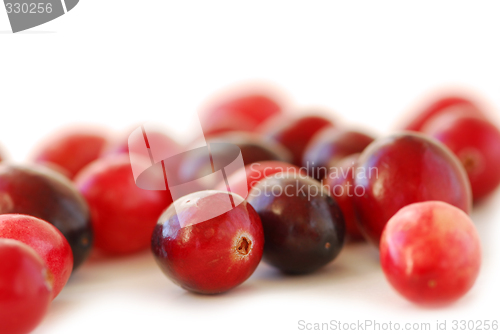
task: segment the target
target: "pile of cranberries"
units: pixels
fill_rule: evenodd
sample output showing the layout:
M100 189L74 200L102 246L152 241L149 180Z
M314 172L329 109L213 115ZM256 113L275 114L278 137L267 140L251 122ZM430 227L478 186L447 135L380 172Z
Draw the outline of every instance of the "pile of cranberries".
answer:
M131 165L128 146L144 144L129 142L129 131L113 136L109 130L85 127L69 127L38 143L27 164L14 164L0 157L0 322L3 334L27 334L39 324L53 299L60 293L72 273L95 251L106 256L126 255L150 248L158 265L168 278L186 290L204 294L216 294L230 290L249 278L262 260L286 274L301 275L313 273L333 261L346 243L366 240L380 249L380 263L387 280L402 296L415 303L433 305L449 304L462 296L473 286L480 269L481 249L478 234L469 216L472 206L494 192L500 183L500 130L476 102L463 96L443 96L408 118L407 123L394 133L379 137L309 110L289 112L278 99L267 92L253 91L221 99L201 112L200 117L209 153L228 158L232 155L214 144L223 142L238 146L245 167L229 174L201 149L176 156L176 164L167 173L164 165L172 161L166 157L161 163L164 172L148 175L149 181L171 186L165 190L147 190L139 187ZM183 148L167 132L148 133L162 146L162 152L180 152ZM204 188L200 180L216 173L224 174L224 182ZM154 165L152 157L145 150L143 155L134 159L145 170ZM183 183L196 183L201 190L175 197ZM144 134L145 148L152 149Z

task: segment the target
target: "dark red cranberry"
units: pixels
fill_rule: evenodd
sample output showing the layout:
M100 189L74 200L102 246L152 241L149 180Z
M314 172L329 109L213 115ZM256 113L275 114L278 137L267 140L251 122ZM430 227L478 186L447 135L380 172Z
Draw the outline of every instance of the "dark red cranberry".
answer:
M290 150L292 154L292 163L298 166L302 165L303 154L307 145L314 135L320 130L324 128L333 126L333 123L329 120L321 116L301 116L296 118L292 118L287 115L280 116L279 116L274 119L270 119L267 124L263 124L260 130L265 136L278 142Z
M339 160L349 155L362 152L375 138L369 135L359 131L349 130L344 130L328 127L318 132L311 140L307 146L303 155L302 166L306 167L310 176L318 180L325 178L328 173L328 167L335 163Z
M380 245L380 258L382 267L389 282L403 296L413 302L432 305L450 303L463 296L473 285L479 272L481 263L481 251L479 238L474 225L470 218L462 211L446 203L434 201L413 204L405 207L396 213L389 221L383 232Z
M500 131L494 124L483 118L451 114L431 120L423 129L424 132L446 145L459 159L467 172L471 185L474 201L478 201L491 193L497 188L500 183Z
M205 294L212 294L224 292L241 284L253 273L260 261L263 253L264 239L262 225L259 217L253 208L238 195L225 192L213 191L203 191L190 194L179 199L162 214L154 231L151 243L156 260L163 272L175 283L187 290ZM230 203L239 203L234 208Z
M42 141L35 151L31 159L34 162L43 164L54 165L61 167L66 171L69 178L73 178L82 168L100 156L101 152L107 143L107 137L105 133L95 128L71 127L55 133L51 136Z
M124 254L136 252L148 248L150 244L150 239L157 220L163 210L173 202L169 191L158 191L141 189L135 183L128 155L123 154L100 159L89 165L77 175L75 182L77 187L86 199L90 209L96 249L112 254ZM136 160L145 166L149 166L149 161L145 159L142 161ZM159 183L164 182L163 175L157 175Z
M469 214L472 202L470 184L464 169L452 152L443 145L429 137L413 132L404 132L390 136L378 139L365 149L358 159L355 174L354 185L359 191L364 190L362 195L353 197L356 211L362 233L378 246L383 229L387 222L398 210L407 205L418 202L437 200L446 202L459 208Z
M69 179L47 168L39 166L21 166L0 164L0 214L15 213L30 215L44 220L55 226L65 237L71 247L74 259L74 269L81 265L90 253L93 238L88 207L84 199Z
M0 239L0 328L2 334L26 334L30 332L41 322L49 307L52 297L52 291L51 274L44 262L34 250L17 240L5 239Z
M265 241L264 260L268 263L286 273L293 274L301 274L313 272L332 261L339 253L344 243L345 225L341 211L335 201L329 196L328 192L317 180L292 173L287 173L282 175L276 174L269 176L258 183L252 188L247 200L255 209L261 218L264 230Z
M354 174L356 171L356 164L359 154L354 154L343 158L329 168L329 173L322 182L330 191L330 195L335 199L343 214L346 227L346 236L349 240L354 241L364 240L364 237L359 229L354 207L353 197L361 194L360 190L354 187Z
M464 113L464 114L481 116L484 115L483 111L472 101L464 97L451 95L442 97L431 102L424 108L413 115L402 128L405 130L417 131L421 131L423 127L430 119L443 113L451 112Z
M71 249L66 239L59 230L52 225L45 221L31 216L16 214L4 214L0 216L0 238L14 239L22 242L34 249L44 261L53 275L53 290L52 295L54 299L63 288L70 277L73 267L73 257Z
M227 150L225 146L215 144L221 143L225 143L237 145L241 151L242 157L245 165L249 165L256 162L269 160L286 161L290 160L290 155L288 151L279 144L266 140L259 135L240 132L232 132L220 136L208 137L206 140L210 148L210 152L212 156L220 157L221 160L228 160L223 157L233 153ZM180 180L186 182L198 179L212 173L212 166L210 160L206 155L206 151L198 150L193 150L186 153L179 167L179 176Z
M282 106L273 97L263 94L251 94L242 95L234 97L227 97L223 100L214 103L210 106L200 112L201 123L205 135L213 135L228 131L253 131L259 125L272 116L282 113Z

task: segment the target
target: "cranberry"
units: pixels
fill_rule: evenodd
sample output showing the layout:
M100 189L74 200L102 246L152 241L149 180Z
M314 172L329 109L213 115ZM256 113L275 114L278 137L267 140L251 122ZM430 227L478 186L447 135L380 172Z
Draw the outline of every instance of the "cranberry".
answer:
M261 218L264 230L265 239L264 260L287 274L302 274L312 272L329 263L338 255L344 243L345 227L343 216L338 206L319 182L311 178L291 173L271 175L257 183L252 189L247 200L255 209Z
M467 172L471 185L473 197L475 201L480 200L495 190L500 183L500 132L498 128L490 122L485 119L476 117L455 115L446 115L429 121L423 129L423 131L446 145L459 159Z
M262 226L259 217L253 208L238 195L225 192L211 191L203 191L190 194L179 199L162 214L154 231L151 243L155 259L162 270L173 282L190 291L207 294L221 293L231 289L242 283L254 272L262 257L264 241ZM222 214L216 211L226 207L227 211ZM230 200L239 204L231 208Z
M457 158L443 145L429 137L415 133L409 132L394 135L376 140L362 152L358 160L355 173L354 185L362 194L353 197L356 211L362 233L377 245L384 227L389 219L401 208L412 203L434 200L443 201L453 205L469 213L471 206L471 196L470 185L465 172Z
M291 172L300 174L306 176L307 174L304 170L294 165L285 162L277 161L262 161L260 162L256 162L246 166L244 170L239 170L232 174L228 178L228 182L231 186L231 192L238 194L244 197L249 193L253 186L257 184L261 180L268 176L279 173L286 173ZM224 182L217 187L217 190L227 190L226 183Z
M87 201L90 209L96 249L112 254L123 254L136 252L148 248L151 236L157 220L161 213L172 201L170 191L157 191L140 189L135 183L128 155L122 154L96 160L79 173L75 180L76 185ZM148 159L141 160L137 159L137 163L149 166ZM157 176L162 178L158 182L164 182L162 174Z
M94 128L72 127L56 133L42 142L37 148L31 159L35 162L44 164L55 165L61 167L66 171L69 178L73 178L83 167L99 157L103 148L107 142L106 135Z
M300 166L302 162L304 150L311 139L318 131L326 127L333 126L332 121L320 116L303 116L295 118L291 118L285 115L281 116L281 115L273 119L270 119L266 125L265 123L259 131L263 133L269 138L274 140L280 143L291 151L293 157L291 162L294 164Z
M324 185L330 190L330 194L337 202L343 214L346 227L346 237L353 241L364 240L364 238L358 226L357 218L355 213L353 197L357 195L357 190L354 186L354 174L356 170L355 164L360 154L354 154L343 158L330 168L329 169L329 173L323 181Z
M40 257L34 250L17 240L4 239L0 239L0 326L2 334L26 334L32 331L42 320L47 311L52 299L52 293L51 274Z
M464 97L451 95L442 97L433 101L420 111L413 116L402 129L416 131L421 131L424 125L432 118L446 112L453 112L464 113L470 115L483 115L483 113L475 103Z
M210 147L210 153L214 156L222 157L220 159L226 161L225 155L233 154L223 146L210 144L225 143L234 144L238 146L241 151L242 157L245 165L249 165L256 162L269 160L288 161L290 157L289 152L279 144L264 140L259 135L240 132L233 132L219 136L207 138L207 142ZM198 179L212 173L212 166L210 160L206 155L206 151L198 150L193 150L186 153L179 167L179 177L181 181L186 182Z
M318 180L322 180L328 173L328 167L343 157L356 153L362 152L375 138L362 132L351 130L341 130L328 127L318 132L310 141L305 150L303 157L302 166L306 167L310 176Z
M73 257L71 249L67 241L60 231L52 225L45 221L31 216L15 214L5 214L0 216L0 238L14 239L22 242L34 249L37 253L45 262L48 268L53 275L53 298L55 298L63 288L68 280L71 274L73 266Z
M65 237L71 247L73 255L73 269L77 268L86 259L90 252L93 238L88 207L84 199L71 182L65 177L47 168L36 166L31 167L0 164L0 214L15 213L30 215L44 220L55 226Z
M481 260L480 242L474 225L470 218L462 211L444 202L431 201L413 204L405 207L396 213L389 221L383 233L380 244L380 257L383 270L390 283L399 293L412 302L427 304L442 304L452 302L464 295L473 285L479 272Z
M259 125L271 116L279 114L283 111L279 103L275 101L273 97L258 93L249 93L249 94L226 98L201 111L200 116L203 129L205 135L209 135L218 134L227 131L253 131Z

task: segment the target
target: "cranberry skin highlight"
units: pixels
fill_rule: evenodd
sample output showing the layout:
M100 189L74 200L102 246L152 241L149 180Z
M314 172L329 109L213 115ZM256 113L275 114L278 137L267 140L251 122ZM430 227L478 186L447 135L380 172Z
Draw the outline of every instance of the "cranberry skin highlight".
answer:
M359 131L349 130L342 130L328 127L318 132L311 140L305 149L302 165L308 169L309 176L313 177L319 181L326 177L328 173L328 168L343 158L349 155L362 152L375 138L369 135Z
M249 278L261 260L264 244L264 236L260 218L251 205L244 201L232 209L213 218L200 222L200 217L210 211L223 206L227 203L230 195L243 201L240 196L226 192L212 191L203 191L190 194L179 199L162 214L154 231L151 242L151 247L157 263L164 273L176 284L189 291L205 294L213 294L225 292L239 285ZM181 221L178 217L190 217L185 221Z
M469 181L464 169L456 157L445 146L429 137L413 132L405 132L378 139L365 149L358 159L354 182L355 187L364 189L364 195L353 197L356 212L360 228L365 236L374 244L378 245L383 230L388 220L401 208L412 203L436 200L446 202L457 207L467 213L471 211L472 199Z
M450 303L460 298L471 289L479 273L481 262L481 251L479 238L474 225L470 218L461 210L444 202L432 201L413 204L405 207L390 219L382 235L380 246L380 259L385 276L393 287L403 296L412 302L432 305Z
M31 216L15 214L5 214L0 216L0 238L4 238L17 240L31 247L45 262L48 268L53 275L53 299L57 296L66 284L71 274L73 267L73 257L70 245L60 231L47 222Z
M424 127L423 132L433 137L445 145L458 157L465 169L470 180L472 191L474 201L478 201L490 194L497 188L500 183L500 131L495 125L485 119L476 117L455 115L449 115L452 117L441 117L431 121Z
M79 173L75 180L76 185L88 203L91 214L96 248L108 254L125 254L137 252L148 248L150 244L150 239L157 220L163 210L173 202L169 190L159 191L145 190L138 187L134 180L128 155L122 154L96 160ZM151 164L145 158L142 163L147 167ZM160 178L158 182L165 182L162 175L155 175Z
M74 127L59 131L47 138L39 144L31 158L32 162L48 165L55 165L63 168L64 171L67 171L67 176L72 179L82 168L100 156L101 152L107 143L107 137L97 129L93 128Z
M79 267L89 255L93 240L93 236L87 203L71 181L55 171L39 166L21 166L0 164L0 214L15 213L33 216L48 222L56 227L64 236L72 249L73 257L73 269Z
M28 246L17 240L5 239L0 239L0 323L2 334L26 334L30 332L41 322L47 311L52 300L52 289L51 274L44 262L36 252Z
M262 180L253 187L247 200L255 209L261 218L264 230L265 239L264 260L271 265L288 274L304 274L312 272L324 266L336 258L344 244L345 230L344 218L337 204L328 194L328 190L323 188L319 182L311 178L289 173L284 175L272 175Z

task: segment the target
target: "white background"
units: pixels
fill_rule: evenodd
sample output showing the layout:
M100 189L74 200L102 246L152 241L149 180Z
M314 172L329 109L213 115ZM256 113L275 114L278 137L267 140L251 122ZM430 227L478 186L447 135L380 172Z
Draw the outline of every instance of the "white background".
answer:
M14 160L23 161L38 140L60 126L76 122L97 123L119 131L141 121L161 120L170 124L178 132L187 129L196 110L213 94L237 84L259 81L276 86L289 95L295 106L319 105L329 108L346 121L369 127L383 133L390 130L403 113L436 89L451 87L471 90L481 96L494 115L500 107L500 3L493 1L419 1L412 4L393 1L365 2L303 1L173 1L81 0L77 7L61 18L23 33L11 34L6 12L0 9L0 142ZM312 276L285 277L263 264L250 280L227 294L209 297L190 294L173 285L163 276L148 252L128 258L92 260L76 272L51 309L36 334L81 333L243 333L258 332L281 333L298 331L298 321L315 322L370 320L400 322L430 322L434 331L437 320L446 321L450 331L452 320L499 320L499 250L500 196L499 191L476 210L473 216L482 239L484 254L483 269L474 289L455 305L441 309L424 309L413 305L398 296L386 282L378 264L377 251L369 245L349 245L335 262Z

